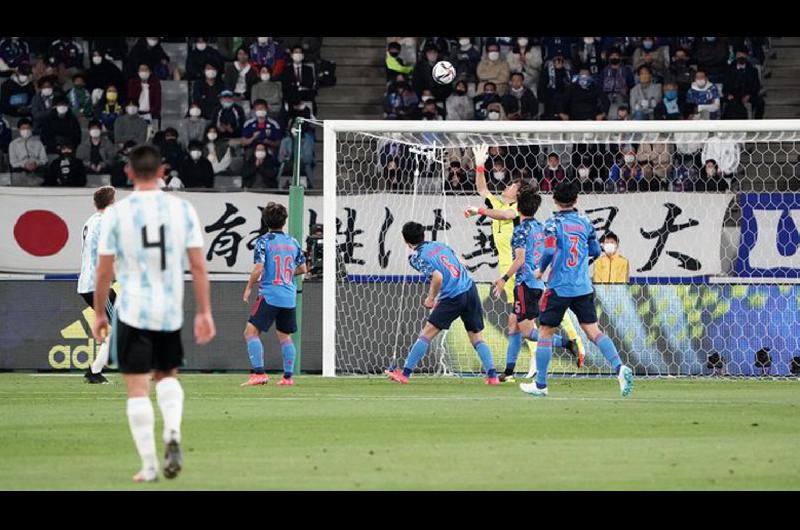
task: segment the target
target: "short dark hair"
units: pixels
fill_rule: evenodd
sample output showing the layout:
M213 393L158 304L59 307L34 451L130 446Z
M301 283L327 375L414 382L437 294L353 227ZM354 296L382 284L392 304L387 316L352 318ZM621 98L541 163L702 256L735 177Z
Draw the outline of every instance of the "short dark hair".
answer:
M276 230L284 227L288 214L286 207L279 203L269 202L263 211L262 217L264 222L269 229Z
M484 84L484 89L489 86L491 85L492 88L496 90L496 84L493 82L489 81Z
M619 237L614 232L610 231L607 231L600 239L601 244L607 240L612 239L619 243Z
M131 150L129 162L131 169L137 178L147 180L155 178L161 165L161 156L159 151L156 147L149 145L139 145Z
M646 65L641 65L637 70L637 74L641 75L641 73L643 70L647 70L647 72L652 74L652 71L650 67Z
M203 144L200 140L194 139L189 142L187 146L188 150L196 149L203 150L204 145Z
M17 127L18 129L22 127L24 125L32 126L32 122L30 118L20 118L17 123Z
M570 206L576 202L579 191L577 186L571 182L562 182L557 184L554 190L553 199L560 204L567 206Z
M72 77L72 80L73 82L78 79L82 79L85 81L86 81L86 77L84 73L80 72L76 72Z
M524 80L525 75L521 72L515 72L511 74L511 78L513 79L516 75L517 76Z
M254 108L259 105L264 105L262 106L268 107L268 102L265 100L261 98L254 100L252 105L253 107Z
M92 120L88 122L87 130L88 129L92 129L90 128L94 127L102 128L102 123L98 120Z
M94 204L97 209L104 209L114 202L115 194L115 188L111 186L102 186L95 191L93 196Z
M523 185L519 191L517 199L517 208L520 213L528 217L534 216L542 202L541 196L529 185Z
M425 233L424 227L419 223L410 220L409 222L405 223L402 229L402 235L407 244L417 245L423 242Z

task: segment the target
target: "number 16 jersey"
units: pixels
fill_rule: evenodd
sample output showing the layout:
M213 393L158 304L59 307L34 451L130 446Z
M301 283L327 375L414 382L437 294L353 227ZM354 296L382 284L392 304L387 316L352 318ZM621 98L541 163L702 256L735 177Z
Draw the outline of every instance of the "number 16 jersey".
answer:
M115 255L115 270L120 289L117 305L117 319L136 329L167 332L179 330L183 323L184 270L188 269L187 248L203 248L203 239L196 210L186 201L158 190L133 192L107 209L102 216L97 255Z
M254 252L254 264L262 263L264 267L259 292L270 306L285 308L296 308L296 287L293 280L295 269L305 263L305 257L296 239L284 233L284 232L267 232L256 240Z

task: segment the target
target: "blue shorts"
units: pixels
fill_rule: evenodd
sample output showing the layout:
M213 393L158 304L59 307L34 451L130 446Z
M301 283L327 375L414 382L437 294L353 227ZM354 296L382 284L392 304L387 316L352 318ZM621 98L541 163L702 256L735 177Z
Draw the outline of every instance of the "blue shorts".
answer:
M540 309L539 324L544 326L553 327L559 327L567 309L571 310L577 318L579 323L584 324L596 323L598 321L594 299L594 292L585 295L574 297L560 297L551 289L546 289L540 301Z
M542 290L529 287L528 285L522 283L515 286L514 293L514 313L518 322L529 320L533 320L539 317L539 304L542 294Z
M476 333L482 331L484 327L482 306L475 283L471 288L463 293L455 297L440 300L434 308L427 320L438 329L443 330L447 330L455 319L461 318L467 331Z
M263 296L259 296L254 305L248 322L254 325L260 332L267 332L274 322L277 330L286 334L290 334L297 331L296 316L296 308L286 308L274 306L267 303Z

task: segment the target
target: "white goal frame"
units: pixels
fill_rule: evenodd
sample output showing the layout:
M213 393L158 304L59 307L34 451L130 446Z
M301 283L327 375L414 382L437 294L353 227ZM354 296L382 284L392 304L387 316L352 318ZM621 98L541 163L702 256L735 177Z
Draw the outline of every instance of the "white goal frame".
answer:
M334 377L336 373L335 359L336 317L336 263L337 161L337 133L346 132L379 134L384 133L473 133L490 134L497 133L518 134L522 133L543 134L576 133L715 133L736 132L769 133L800 132L800 120L717 120L653 121L425 121L359 120L324 120L323 149L323 221L324 225L323 246L323 290L322 333L323 377Z

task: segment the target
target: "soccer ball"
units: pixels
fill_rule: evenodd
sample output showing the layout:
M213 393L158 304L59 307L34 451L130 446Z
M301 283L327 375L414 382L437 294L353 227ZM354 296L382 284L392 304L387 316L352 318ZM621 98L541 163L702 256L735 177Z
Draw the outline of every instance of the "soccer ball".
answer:
M450 84L455 79L456 73L455 69L451 63L447 61L440 61L434 65L432 72L432 77L437 83L445 85Z

